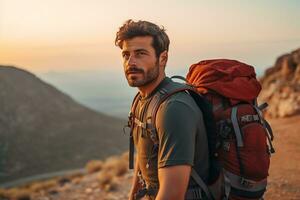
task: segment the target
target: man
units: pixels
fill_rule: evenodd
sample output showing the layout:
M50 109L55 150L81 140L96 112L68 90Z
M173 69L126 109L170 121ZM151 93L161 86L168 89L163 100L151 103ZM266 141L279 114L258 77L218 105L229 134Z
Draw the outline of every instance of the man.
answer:
M187 92L180 92L173 95L161 104L156 116L156 127L158 139L158 150L154 150L154 143L145 129L138 126L134 126L133 131L133 136L137 154L133 184L128 198L132 200L141 186L138 179L138 172L140 172L148 190L157 192L147 194L149 199L164 200L182 200L186 198L186 193L188 188L195 188L196 184L190 177L192 166L204 180L208 177L209 160L208 162L208 148L206 134L201 112L192 97ZM138 102L134 114L142 122L146 112L152 112L144 109L155 94L163 89L169 84L173 84L172 80L165 75L165 69L168 59L169 39L164 29L150 22L144 21L136 21L128 20L119 29L116 35L115 44L121 48L122 52L124 72L129 85L138 88L139 92Z

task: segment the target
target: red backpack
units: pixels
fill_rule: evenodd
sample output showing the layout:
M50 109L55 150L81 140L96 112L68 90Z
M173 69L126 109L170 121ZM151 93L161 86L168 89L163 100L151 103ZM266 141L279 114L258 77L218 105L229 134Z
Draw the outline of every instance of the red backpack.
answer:
M220 59L214 60L205 60L191 66L186 78L176 76L172 77L185 80L187 84L176 83L170 84L157 93L145 107L145 115L141 118L150 120L141 121L132 114L135 113L139 92L136 96L132 105L127 126L131 127L130 138L129 164L131 170L133 166L134 151L132 132L134 126L144 127L152 140L154 144L158 144L155 122L157 110L162 103L173 94L184 91L189 93L193 98L201 110L203 114L204 123L207 130L210 163L209 180L205 183L193 168L191 176L197 183L208 199L213 200L225 199L238 200L255 200L261 199L266 189L270 158L271 153L275 153L271 141L274 137L270 126L263 117L262 110L267 107L266 103L258 107L256 99L261 89L260 83L256 80L256 75L253 67L243 63L234 60ZM147 191L141 190L141 198Z
M257 105L257 97L261 89L259 82L257 81L255 72L253 67L244 63L238 61L225 59L217 59L213 60L204 60L191 66L186 78L188 83L194 87L201 94L213 105L213 112L217 127L217 147L218 157L225 175L230 180L230 192L229 199L235 200L260 199L263 195L266 189L268 172L270 163L270 155L275 152L271 142L273 139L273 134L270 126L267 121L263 118L262 111L268 105L265 103L260 106Z

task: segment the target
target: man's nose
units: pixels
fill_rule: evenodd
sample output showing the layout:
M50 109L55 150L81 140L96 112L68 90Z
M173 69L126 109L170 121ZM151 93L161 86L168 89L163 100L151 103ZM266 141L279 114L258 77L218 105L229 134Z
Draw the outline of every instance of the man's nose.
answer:
M128 60L128 65L131 66L136 66L136 60L134 55L131 55Z

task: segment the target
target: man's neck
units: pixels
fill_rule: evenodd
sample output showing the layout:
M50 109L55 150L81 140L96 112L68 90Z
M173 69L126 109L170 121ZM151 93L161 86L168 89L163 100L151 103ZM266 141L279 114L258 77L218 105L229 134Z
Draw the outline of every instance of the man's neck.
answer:
M154 81L150 83L145 86L141 87L138 87L140 93L143 98L146 97L151 94L153 90L157 87L166 76L164 72L161 76L160 76Z

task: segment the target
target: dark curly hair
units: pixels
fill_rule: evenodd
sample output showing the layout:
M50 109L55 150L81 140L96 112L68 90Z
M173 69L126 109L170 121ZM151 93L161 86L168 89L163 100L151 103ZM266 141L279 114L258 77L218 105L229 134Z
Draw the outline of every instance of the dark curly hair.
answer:
M153 23L146 21L142 21L140 20L136 22L130 19L129 19L120 27L118 32L116 33L115 44L115 45L120 47L122 49L123 44L124 40L131 39L138 36L152 36L153 40L153 41L152 45L155 50L156 55L157 59L164 50L169 50L169 45L170 41L168 36L165 31L164 27L161 27L161 28L157 25Z

